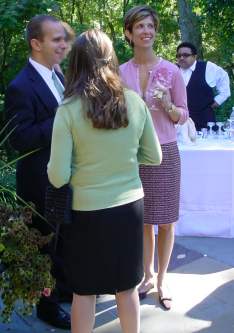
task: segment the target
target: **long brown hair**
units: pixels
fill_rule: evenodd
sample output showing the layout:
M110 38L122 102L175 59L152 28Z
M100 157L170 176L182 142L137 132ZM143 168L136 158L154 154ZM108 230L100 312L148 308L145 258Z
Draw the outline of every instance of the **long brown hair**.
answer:
M71 51L68 69L66 89L65 88L64 97L79 96L87 107L87 115L92 121L93 127L97 128L114 129L128 126L128 121L127 112L123 90L120 80L118 66L118 62L111 41L105 33L97 29L91 29L78 36L74 43Z

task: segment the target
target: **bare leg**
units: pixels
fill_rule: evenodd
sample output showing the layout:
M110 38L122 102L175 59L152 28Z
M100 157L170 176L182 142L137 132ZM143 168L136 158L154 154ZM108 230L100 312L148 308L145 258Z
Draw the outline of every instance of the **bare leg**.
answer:
M146 224L144 226L144 265L145 279L148 280L154 277L154 258L155 246L155 242L154 225Z
M154 225L146 224L144 226L144 279L141 284L139 288L139 293L143 293L148 290L152 288L154 284L154 262L155 242Z
M73 294L73 299L71 311L71 321L72 333L90 333L92 332L95 320L95 314L96 296L94 295L90 295L84 296Z
M138 293L136 288L132 288L134 289L127 290L116 294L116 300L117 304L118 312L123 333L139 333L140 331L140 309Z
M171 256L172 250L173 250L174 240L174 225L172 222L171 224L159 225L158 228L158 269L157 284L159 295L162 297L167 297L169 296L164 294L164 286L163 284L165 275L167 271Z

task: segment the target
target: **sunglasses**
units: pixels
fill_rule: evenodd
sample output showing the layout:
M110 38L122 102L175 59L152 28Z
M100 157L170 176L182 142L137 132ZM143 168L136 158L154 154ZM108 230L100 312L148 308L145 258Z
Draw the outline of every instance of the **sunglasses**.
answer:
M184 58L188 58L189 56L193 56L193 54L186 53L182 53L180 54L176 54L176 58L178 59L182 57Z

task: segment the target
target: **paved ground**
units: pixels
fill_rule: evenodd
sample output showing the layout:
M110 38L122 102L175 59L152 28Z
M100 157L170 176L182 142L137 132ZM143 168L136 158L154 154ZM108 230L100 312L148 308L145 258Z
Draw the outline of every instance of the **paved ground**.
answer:
M234 333L234 239L186 237L177 237L168 275L168 281L173 299L173 307L171 311L164 311L158 303L157 294L155 290L141 303L141 333ZM102 296L97 300L96 323L94 333L121 333L116 311L116 306L113 297L109 296ZM16 312L13 317L12 323L8 324L0 324L0 333L43 333L54 332L61 333L66 331L55 329L38 321L34 313L29 317L24 318ZM70 304L64 304L65 309L69 309Z

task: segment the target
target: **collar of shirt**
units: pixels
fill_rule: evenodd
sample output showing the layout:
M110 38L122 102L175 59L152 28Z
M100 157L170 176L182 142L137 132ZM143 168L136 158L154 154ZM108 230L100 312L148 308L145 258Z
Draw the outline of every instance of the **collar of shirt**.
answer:
M196 60L193 64L193 65L186 69L180 68L181 72L182 75L186 86L187 86L190 79L193 71L195 70L197 61Z
M37 62L31 58L29 58L29 61L33 66L46 82L47 82L48 79L51 79L52 75L52 70L51 70L45 66Z
M197 62L196 59L192 66L189 67L189 69L193 72L194 71L196 67Z
M61 99L56 88L55 89L54 83L52 79L52 72L55 70L51 70L45 66L37 62L31 58L29 58L29 61L31 64L37 71L43 79L48 86L51 91L59 104L61 101ZM61 84L62 86L62 83Z

